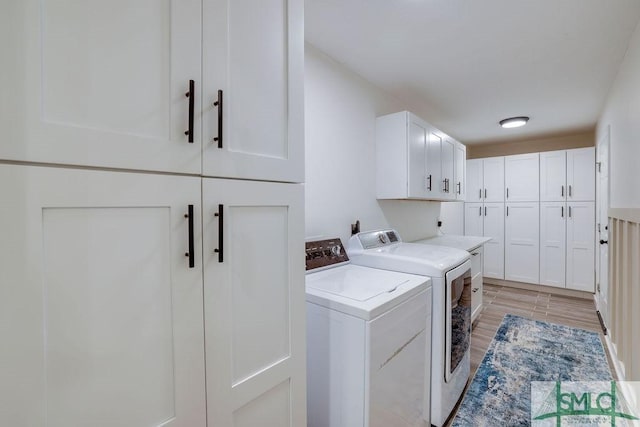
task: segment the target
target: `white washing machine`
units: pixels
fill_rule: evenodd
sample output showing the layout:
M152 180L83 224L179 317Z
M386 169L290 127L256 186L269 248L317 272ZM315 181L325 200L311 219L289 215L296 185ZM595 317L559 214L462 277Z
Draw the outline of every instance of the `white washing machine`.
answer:
M469 252L453 248L403 242L395 230L379 230L359 233L350 238L348 252L353 264L394 271L427 276L431 278L433 295L432 304L431 373L430 386L431 390L430 423L438 427L444 425L462 394L470 373L471 296L471 266ZM424 386L428 388L428 381Z
M422 276L379 270L350 264L339 238L306 243L307 355L307 418L309 427L425 427L423 405L429 398L424 389L425 359L430 348L428 334L430 330L431 288L430 280Z

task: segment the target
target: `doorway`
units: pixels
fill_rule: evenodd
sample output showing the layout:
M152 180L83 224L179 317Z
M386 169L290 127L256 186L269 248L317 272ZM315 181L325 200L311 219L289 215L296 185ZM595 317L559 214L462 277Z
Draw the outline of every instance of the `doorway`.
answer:
M608 292L609 288L608 277L609 220L608 216L609 202L609 162L610 134L611 132L610 125L607 125L606 130L597 142L596 151L597 166L596 171L596 260L596 303L604 327L608 328L610 321L610 317L608 301Z

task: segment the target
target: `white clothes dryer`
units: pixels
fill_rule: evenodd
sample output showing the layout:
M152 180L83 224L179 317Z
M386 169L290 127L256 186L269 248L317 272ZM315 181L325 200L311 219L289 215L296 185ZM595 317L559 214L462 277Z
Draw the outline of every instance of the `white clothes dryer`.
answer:
M351 264L339 238L306 243L307 355L307 409L308 427L424 427L423 404L429 397L424 388L425 357L430 348L428 337L430 332L431 286L429 279L421 276L374 269Z
M453 248L403 242L395 230L390 229L358 233L350 238L348 252L353 264L394 271L426 276L431 278L433 294L432 305L432 331L431 342L430 409L423 412L430 415L429 423L439 427L445 424L457 402L461 397L470 374L471 294L471 266L469 252Z

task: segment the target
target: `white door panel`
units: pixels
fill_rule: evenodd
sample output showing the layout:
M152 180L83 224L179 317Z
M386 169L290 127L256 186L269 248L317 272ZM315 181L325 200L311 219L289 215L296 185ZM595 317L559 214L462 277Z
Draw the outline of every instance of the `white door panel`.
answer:
M567 205L568 209L567 228L567 288L590 292L594 292L594 283L595 267L594 263L595 225L595 206L594 202L569 202Z
M455 198L458 200L465 200L466 186L466 146L456 141L455 150L455 159L454 163L455 173L455 181L452 185L452 191L455 191Z
M218 177L233 177L298 182L304 181L303 72L304 65L303 24L303 0L203 0L203 67L204 77L202 121L203 125L203 175ZM222 105L213 105L220 100L218 91L222 91ZM222 131L219 127L219 113L221 118Z
M531 283L539 283L539 203L506 203L505 236L505 279L510 280Z
M464 224L464 234L470 236L484 236L483 231L484 216L483 205L482 203L465 203Z
M484 244L484 276L492 278L505 279L505 249L504 230L505 220L504 216L505 212L505 207L504 203L488 203L483 205L484 222L483 224L485 237L490 237L493 239Z
M539 200L539 153L528 154L509 156L505 156L505 198L507 202L527 202Z
M433 189L433 179L426 176L427 148L427 139L428 131L425 123L410 114L408 117L408 129L409 135L408 148L409 152L408 159L408 196L418 198L426 198L430 193L430 185Z
M4 198L0 210L1 235L13 244L0 248L0 267L3 285L0 289L1 337L3 344L3 362L0 366L0 410L3 426L127 426L136 425L203 426L205 422L205 403L200 214L200 182L198 178L7 165L0 165L0 181ZM194 205L193 228L193 268L189 268L189 219L185 218L189 205Z
M505 157L493 157L483 159L483 198L485 202L504 202L505 170Z
M203 179L205 321L207 366L208 414L210 425L267 425L264 419L273 421L277 425L304 425L306 419L305 402L305 307L303 243L304 226L302 185L214 179Z
M565 266L566 256L566 224L567 210L565 202L540 202L540 284L558 287L565 287L565 274L566 270Z
M607 127L604 136L598 141L597 150L598 166L597 170L596 191L596 222L597 226L596 235L596 285L598 308L604 321L605 325L610 325L608 300L608 279L609 225L608 216L609 194L609 128Z
M483 159L474 159L466 161L466 201L469 202L481 202L483 199Z
M442 198L446 198L446 194L444 191L444 182L442 166L441 148L443 143L442 137L437 133L430 129L428 134L427 143L426 175L430 186L428 190L429 197L440 199Z
M567 200L574 201L595 201L595 149L591 147L586 148L567 150L567 173L568 195Z
M566 151L562 150L560 151L544 152L540 153L540 201L564 201L567 195L566 176Z
M454 173L455 151L455 142L446 136L442 141L441 148L441 165L442 171L441 180L443 181L444 189L442 196L445 199L454 200L456 197L456 185Z
M200 156L201 148L199 126L201 71L201 0L169 1L141 0L133 2L125 0L56 2L28 0L2 10L0 27L8 31L0 43L0 53L4 64L12 64L3 68L5 81L21 82L2 94L2 110L11 114L0 114L0 126L6 136L0 146L0 158L26 161L193 173L201 173ZM195 82L193 143L188 142L190 98L186 97L191 79Z

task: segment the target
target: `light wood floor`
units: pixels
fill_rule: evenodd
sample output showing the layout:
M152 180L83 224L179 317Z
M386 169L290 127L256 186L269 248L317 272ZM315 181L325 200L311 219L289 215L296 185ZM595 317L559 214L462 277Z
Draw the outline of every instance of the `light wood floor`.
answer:
M602 336L602 331L593 300L556 295L545 292L530 291L496 285L484 284L483 299L483 310L474 324L471 340L471 376L472 378L505 314L512 314L524 317L599 332Z
M483 308L481 313L474 324L471 339L471 372L468 387L505 314L512 314L524 317L598 332L603 340L603 335L593 300L551 294L547 292L524 290L485 283L483 293ZM452 416L444 426L449 426L453 420ZM457 412L457 406L452 413ZM612 374L616 374L612 368Z

